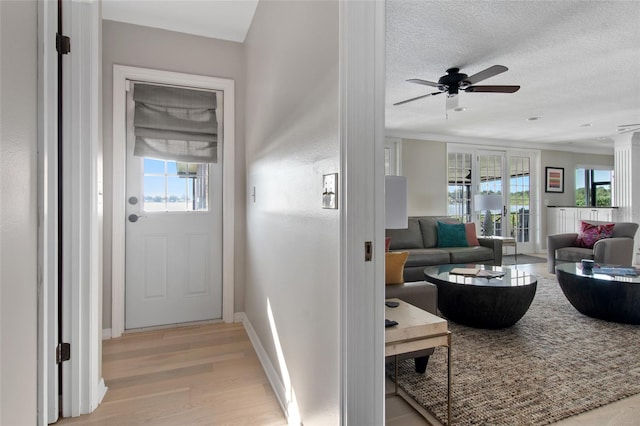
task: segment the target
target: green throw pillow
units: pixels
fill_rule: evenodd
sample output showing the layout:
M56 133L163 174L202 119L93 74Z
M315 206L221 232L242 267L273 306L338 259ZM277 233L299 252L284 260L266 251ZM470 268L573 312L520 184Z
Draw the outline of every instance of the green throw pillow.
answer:
M451 224L452 223L437 222L438 234L438 248L453 247L468 247L468 242L467 242L465 225L461 223Z

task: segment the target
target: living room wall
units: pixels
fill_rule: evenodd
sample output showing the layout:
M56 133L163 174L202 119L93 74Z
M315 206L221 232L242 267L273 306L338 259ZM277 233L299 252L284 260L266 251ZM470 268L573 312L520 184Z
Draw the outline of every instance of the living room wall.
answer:
M409 216L428 215L447 215L446 169L447 165L446 143L411 139L403 139L402 144L401 169L403 175L407 177L408 203L408 212Z
M447 184L446 180L447 144L443 142L413 139L402 139L401 172L407 177L408 185L408 215L447 215ZM613 168L614 162L613 153L609 155L593 154L551 150L541 150L539 179L540 201L540 250L546 249L546 210L545 205L554 205L571 206L575 204L575 169L579 166L605 166ZM563 167L565 171L564 193L544 193L544 173L545 167Z

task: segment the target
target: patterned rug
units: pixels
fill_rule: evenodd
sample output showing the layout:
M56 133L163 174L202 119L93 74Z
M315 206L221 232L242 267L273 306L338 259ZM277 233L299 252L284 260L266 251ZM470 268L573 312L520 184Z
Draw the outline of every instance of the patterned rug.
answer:
M640 326L611 323L587 317L576 311L565 298L554 279L539 278L536 296L527 314L513 327L502 330L482 330L449 323L453 336L453 377L452 419L455 425L545 425L636 394L640 393ZM446 348L438 348L431 357L425 376L415 373L412 360L402 361L399 366L399 379L400 387L442 422L446 422ZM388 363L388 374L392 374L393 363Z

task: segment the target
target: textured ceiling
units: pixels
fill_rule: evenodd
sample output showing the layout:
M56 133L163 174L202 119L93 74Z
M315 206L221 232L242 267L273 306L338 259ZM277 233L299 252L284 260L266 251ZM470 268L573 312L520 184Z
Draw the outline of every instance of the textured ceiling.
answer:
M258 0L102 0L102 9L103 19L111 20L215 38L239 42L243 42L252 21Z
M640 1L425 1L387 0L386 59L386 129L389 136L425 138L436 140L489 143L495 142L513 146L583 150L594 152L611 152L618 125L640 123ZM464 93L459 94L459 105L468 108L462 112L449 111L447 119L444 95L429 97L399 106L392 106L396 102L436 91L431 87L408 83L406 79L415 78L436 81L451 67L460 67L462 72L470 75L496 64L507 66L510 70L478 84L520 85L521 89L514 94ZM533 116L541 118L535 122L526 119Z

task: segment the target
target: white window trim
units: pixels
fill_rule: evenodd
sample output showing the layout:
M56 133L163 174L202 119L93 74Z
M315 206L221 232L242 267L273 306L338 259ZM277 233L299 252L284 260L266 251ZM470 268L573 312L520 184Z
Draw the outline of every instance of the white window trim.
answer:
M126 80L146 81L222 91L224 95L223 126L224 130L223 155L223 256L222 263L223 287L222 320L229 323L234 321L234 230L235 210L234 206L235 194L235 120L234 116L235 106L235 84L233 80L213 77L118 65L114 65L113 74L113 157L112 244L112 338L119 337L124 330L125 268L125 201L126 129L125 110L126 100Z

